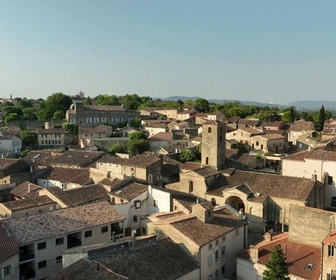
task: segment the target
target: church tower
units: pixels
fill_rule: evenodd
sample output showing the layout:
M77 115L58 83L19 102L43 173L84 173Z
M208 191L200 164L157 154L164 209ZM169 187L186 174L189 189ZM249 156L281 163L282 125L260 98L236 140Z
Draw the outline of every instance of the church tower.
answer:
M202 125L203 130L202 131L202 157L201 161L203 166L209 166L213 167L217 169L223 168L225 164L226 148L225 135L225 123L220 121L210 120Z

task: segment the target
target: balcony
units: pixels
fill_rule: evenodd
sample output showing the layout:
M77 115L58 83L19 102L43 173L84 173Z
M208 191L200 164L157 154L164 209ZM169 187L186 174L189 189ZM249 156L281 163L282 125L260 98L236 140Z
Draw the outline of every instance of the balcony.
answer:
M19 250L19 260L20 262L24 262L28 260L31 260L35 258L34 248L34 244L28 244L30 245L25 245L20 247Z
M67 248L69 249L75 247L80 246L82 245L81 240L81 232L76 232L78 233L73 233L68 235L67 238Z
M35 256L34 252L28 252L24 254L23 254L20 253L19 257L19 261L22 262L36 258L35 257Z

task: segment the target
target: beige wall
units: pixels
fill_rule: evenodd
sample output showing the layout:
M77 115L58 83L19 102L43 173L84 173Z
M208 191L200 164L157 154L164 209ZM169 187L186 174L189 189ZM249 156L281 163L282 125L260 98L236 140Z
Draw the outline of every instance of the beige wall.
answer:
M15 255L7 259L1 263L0 264L0 279L11 280L15 280L20 279L19 274L19 268L18 270L19 262L19 254L15 254ZM4 275L4 271L3 269L8 266L10 266L10 274L5 277Z
M49 276L62 268L62 262L56 263L56 256L62 256L62 252L67 249L67 233L66 235L56 236L52 238L45 240L40 240L35 243L35 265L36 279L40 279ZM101 227L105 226L103 225L97 227L89 228L78 232L82 232L81 233L82 246L98 243L111 241L111 228L110 224L106 224L108 227L108 231L104 233L101 233ZM47 267L38 270L38 262L45 261L43 260L47 260ZM46 248L38 251L38 243L42 242L46 242ZM56 245L55 240L62 237L64 238L64 243L60 245ZM92 230L92 236L85 238L85 231L90 231L88 230Z

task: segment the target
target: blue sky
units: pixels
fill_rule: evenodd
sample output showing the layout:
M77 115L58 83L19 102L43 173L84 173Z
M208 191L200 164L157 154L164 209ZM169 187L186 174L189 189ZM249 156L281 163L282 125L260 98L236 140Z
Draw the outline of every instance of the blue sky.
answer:
M113 94L120 95L136 93L141 96L166 97L175 95L188 96L198 96L208 99L227 99L279 103L303 100L336 100L336 16L336 1L296 0L221 0L217 1L181 0L99 0L95 1L81 0L0 0L0 97L10 97L45 98L56 92L75 94L82 90L86 96L94 97L99 94Z

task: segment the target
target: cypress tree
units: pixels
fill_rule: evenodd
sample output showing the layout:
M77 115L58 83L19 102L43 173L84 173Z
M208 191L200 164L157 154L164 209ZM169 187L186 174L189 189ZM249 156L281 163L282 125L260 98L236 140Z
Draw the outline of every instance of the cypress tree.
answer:
M290 279L288 271L288 263L287 263L285 254L282 252L281 247L280 245L276 245L276 246L271 253L271 254L270 258L266 264L266 269L263 274L263 280L286 280Z

